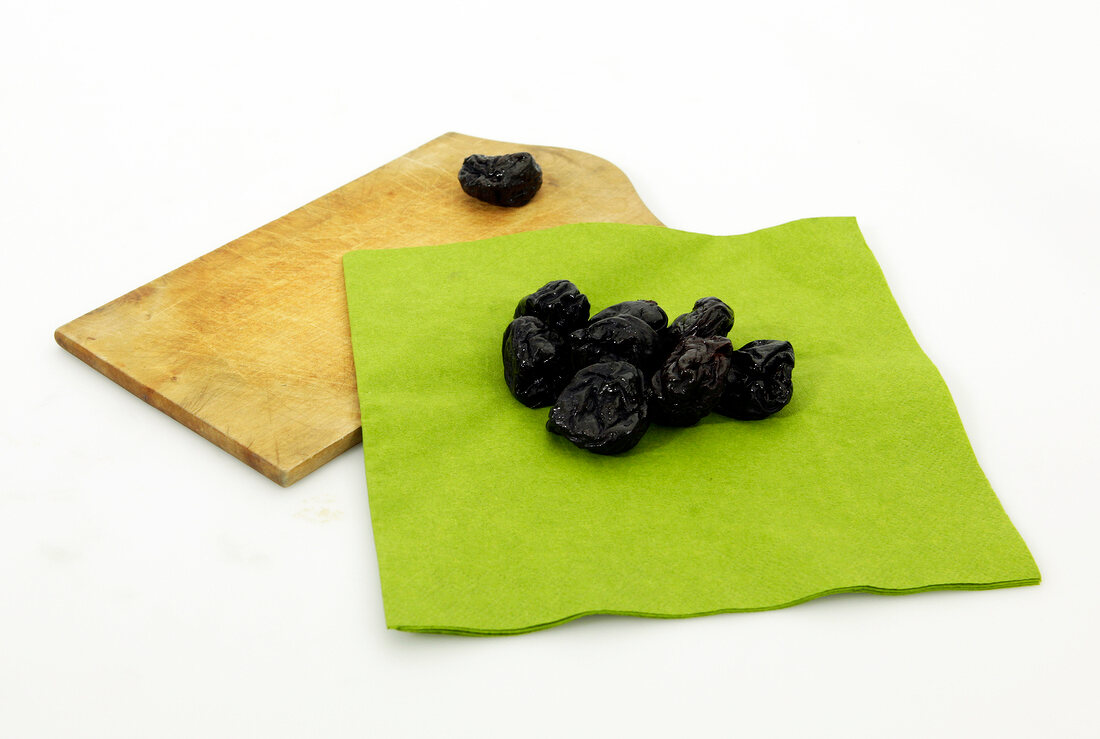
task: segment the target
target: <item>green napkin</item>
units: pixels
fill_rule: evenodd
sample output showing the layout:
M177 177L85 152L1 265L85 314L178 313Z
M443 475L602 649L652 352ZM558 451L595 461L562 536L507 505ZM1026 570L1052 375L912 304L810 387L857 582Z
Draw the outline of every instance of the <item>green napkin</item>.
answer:
M1038 568L979 468L945 383L914 340L853 218L803 220L742 236L710 236L647 226L580 224L449 245L350 252L344 264L362 421L367 482L387 625L398 630L507 635L540 629L593 613L672 617L779 608L837 592L908 593L934 589L982 589L1039 583ZM634 450L619 456L595 456L546 431L548 409L530 410L512 399L502 377L501 337L519 299L552 279L571 279L590 299L594 311L623 300L654 299L673 317L690 310L696 298L716 295L734 307L734 347L755 339L788 339L795 347L794 396L788 407L767 420L743 422L712 414L693 428L652 427Z

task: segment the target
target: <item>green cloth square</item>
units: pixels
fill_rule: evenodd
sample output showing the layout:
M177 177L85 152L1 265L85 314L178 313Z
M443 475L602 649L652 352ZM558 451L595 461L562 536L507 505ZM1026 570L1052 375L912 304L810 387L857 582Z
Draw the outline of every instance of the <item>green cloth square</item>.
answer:
M347 253L344 264L363 430L366 474L387 626L410 631L495 634L527 632L593 613L672 617L779 608L837 592L908 593L942 588L982 589L1039 583L1039 570L978 465L947 388L915 340L853 218L807 219L742 236L710 236L648 226L578 224L457 244ZM789 339L796 351L793 400L783 411L766 420L744 423L713 414L692 428L651 428L635 449L620 456L591 455L544 429L549 409L527 409L512 398L502 378L501 337L520 298L554 279L570 279L589 297L594 312L622 300L655 299L673 319L703 296L717 295L734 308L736 321L730 337L736 347L755 339Z

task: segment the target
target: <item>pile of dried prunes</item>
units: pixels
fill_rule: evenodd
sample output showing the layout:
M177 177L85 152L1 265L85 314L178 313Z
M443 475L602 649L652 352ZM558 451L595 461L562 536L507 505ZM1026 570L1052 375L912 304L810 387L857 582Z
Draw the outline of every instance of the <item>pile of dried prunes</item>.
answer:
M503 337L502 353L505 382L514 397L529 408L551 407L546 429L593 453L614 454L634 448L651 423L672 426L691 426L713 411L735 419L758 421L786 407L792 395L793 347L785 340L755 340L735 350L727 337L734 323L733 309L716 297L700 298L691 310L669 323L667 313L653 300L633 300L612 305L590 317L590 300L569 280L555 280L520 301Z

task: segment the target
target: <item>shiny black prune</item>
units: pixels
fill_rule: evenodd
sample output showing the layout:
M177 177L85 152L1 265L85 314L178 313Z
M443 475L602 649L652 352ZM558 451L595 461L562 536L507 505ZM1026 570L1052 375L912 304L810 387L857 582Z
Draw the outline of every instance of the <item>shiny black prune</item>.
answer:
M682 339L652 378L649 385L649 398L651 417L655 423L672 426L689 426L695 424L712 410L723 394L731 364L732 343L725 337L703 337L689 336Z
M603 362L580 369L562 391L549 414L547 429L566 438L579 447L600 454L615 454L629 450L637 444L649 426L648 409L643 375L634 365L624 362Z
M604 361L623 361L634 365L649 374L660 360L660 341L657 333L642 320L626 314L601 319L571 333L568 338L574 367L579 368Z
M494 205L509 207L518 207L527 204L540 189L542 182L542 171L532 155L526 152L521 152L497 156L475 154L466 157L458 176L461 187L469 196Z
M789 342L777 340L757 340L748 343L733 353L725 390L714 411L741 420L757 420L765 418L781 410L790 400L793 392L792 373L795 362L793 348Z
M670 349L686 336L697 336L705 338L712 336L727 336L734 323L734 313L728 305L716 297L706 297L697 300L691 312L681 315L674 320L663 333L663 337L666 349Z
M595 322L607 318L622 315L627 315L638 318L646 323L655 331L660 331L666 327L668 323L667 313L653 300L635 300L622 302L604 309L592 317L590 322Z
M522 298L515 311L514 317L529 315L539 318L553 330L564 336L588 323L590 308L588 298L569 280L556 280L548 283L534 293Z
M567 382L571 373L568 350L565 340L536 317L525 316L512 320L504 334L502 344L502 353L505 382L515 398L528 407L535 408L551 405Z

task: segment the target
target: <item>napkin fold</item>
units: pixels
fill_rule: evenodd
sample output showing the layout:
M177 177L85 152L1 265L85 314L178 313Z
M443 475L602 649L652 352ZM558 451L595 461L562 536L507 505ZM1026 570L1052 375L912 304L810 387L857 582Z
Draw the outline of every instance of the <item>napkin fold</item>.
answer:
M826 594L857 591L896 594L938 589L985 589L1039 583L1039 571L976 461L947 387L912 335L854 218L815 218L739 236L712 236L649 226L578 224L457 244L347 253L344 268L363 430L366 476L387 626L401 630L466 634L510 634L537 630L593 613L677 617L786 607ZM652 428L633 450L615 457L587 453L545 430L548 409L530 410L513 399L502 379L501 337L520 298L554 279L571 279L590 299L594 311L623 300L655 299L673 319L702 296L719 296L735 310L734 347L755 339L786 339L796 352L793 400L781 413L763 421L737 421L713 414L691 428Z

